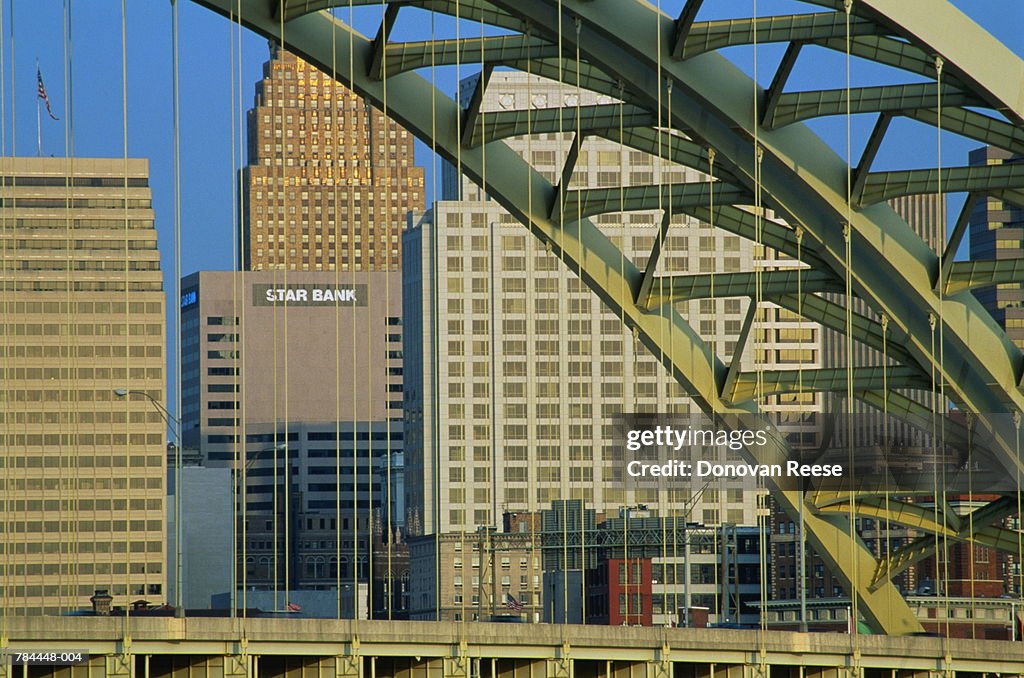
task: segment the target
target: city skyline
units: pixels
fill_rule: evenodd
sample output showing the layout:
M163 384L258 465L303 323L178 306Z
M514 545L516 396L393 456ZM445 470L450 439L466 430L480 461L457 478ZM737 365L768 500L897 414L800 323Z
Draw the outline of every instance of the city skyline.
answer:
M416 22L422 7L366 8L355 26L382 21L376 41L347 32L339 46L336 20L297 2L271 12L256 0L244 1L253 28L293 46L300 61L270 47L263 78L249 79L247 58L268 48L238 34L247 57L227 49L229 106L208 99L206 121L182 118L182 177L219 177L154 207L167 184L149 178L178 154L133 158L135 102L122 124L123 158L82 159L99 105L78 128L46 61L34 75L40 156L63 119L72 157L4 157L5 348L5 461L8 490L4 532L43 535L13 538L4 594L82 596L83 585L27 579L68 572L34 553L123 541L125 556L111 561L112 588L93 578L95 615L110 602L156 616L175 613L126 596L167 596L167 559L204 517L174 516L175 545L131 534L47 543L44 510L56 485L45 469L86 466L92 452L110 462L113 498L87 498L95 511L139 510L163 520L111 522L111 531L167 533L169 469L194 445L236 499L218 540L229 534L237 575L217 605L245 606L249 584L274 592L269 613L364 617L374 612L429 615L430 600L465 621L466 590L475 585L479 618L535 615L542 601L550 621L673 625L714 617L714 623L806 624L807 545L831 573L814 591L817 619L897 635L921 632L1015 640L1020 586L1020 348L1012 342L1020 282L1018 212L1022 184L1020 83L973 62L971 48L872 5L799 17L710 22L726 5L674 22L645 3L573 5L574 32L545 17L554 0L516 7L504 0L477 22ZM708 464L742 448L743 463L721 466L703 486L670 484L685 463L661 457L662 441L627 448L648 478L630 481L615 416L632 413L683 415L698 410L712 419L674 449ZM897 415L925 433L915 440L834 434L856 424L852 408L826 411L825 404L846 399ZM449 551L410 550L401 525L374 519L384 493L402 492L410 531L450 541ZM26 118L8 59L0 72L0 152ZM402 124L387 121L304 62L353 64L339 76ZM843 78L842 30L847 52L912 71L900 80L877 64ZM1024 70L1024 62L964 21L980 52ZM91 366L77 351L123 336L108 352L125 363ZM226 231L232 239L232 265L190 268L186 261L220 261L214 241ZM961 214L947 250L941 247L966 193L985 195L983 208ZM117 69L83 101L110 103ZM448 68L433 81L417 73L439 50ZM981 598L1013 597L986 618L975 616ZM436 558L432 573L408 579L414 558ZM1002 149L1008 158L950 138L958 133ZM415 166L413 134L437 147ZM79 404L124 401L124 412L75 408ZM953 261L969 226L973 261ZM704 533L699 564L684 553L691 537ZM476 562L462 560L469 534L481 544ZM456 38L501 65L475 63ZM629 435L644 440L646 420L629 419ZM182 217L169 252L155 245ZM63 325L18 315L64 313ZM123 292L123 299L84 299L87 292ZM339 208L339 183L359 183ZM944 3L938 14L954 25L962 17ZM936 605L911 598L946 597L940 622ZM50 363L66 346L69 371ZM75 389L53 380L85 381L93 391ZM71 446L87 432L96 451ZM538 547L545 577L532 577ZM123 313L94 323L85 313ZM402 448L390 445L400 416ZM181 42L189 59L203 46ZM392 457L403 470L393 485Z

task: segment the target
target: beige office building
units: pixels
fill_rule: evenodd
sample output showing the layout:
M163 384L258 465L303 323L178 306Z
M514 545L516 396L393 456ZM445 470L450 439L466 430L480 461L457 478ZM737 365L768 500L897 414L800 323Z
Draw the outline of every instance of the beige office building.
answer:
M243 170L243 217L242 268L249 270L287 269L301 271L397 271L401 261L400 236L408 211L424 209L424 169L414 165L413 137L396 123L325 73L285 50L275 47L256 88L255 103L248 116L248 164Z
M119 606L141 598L159 604L165 599L165 492L167 423L153 402L165 402L165 321L163 287L146 160L59 158L4 158L0 160L0 376L0 528L3 532L0 562L0 609L7 615L57 614L87 606L95 589L107 589ZM116 389L130 390L128 397L117 397Z
M698 411L679 385L601 300L494 200L483 199L478 188L449 168L444 181L446 198L414 222L405 237L403 266L406 388L406 463L409 522L423 533L475 530L477 526L494 525L503 511L535 511L558 499L581 499L600 513L628 505L649 504L666 515L704 524L755 524L762 495L725 481L696 492L689 485L627 488L615 417L623 413L686 413ZM754 243L681 214L675 217L659 265L659 273L711 273L795 266L796 262L759 257ZM590 136L582 147L571 188L590 188L708 181L700 172ZM743 370L821 366L820 330L781 309L766 306L742 355ZM583 106L612 103L608 97L511 72L494 72L482 104L485 111L515 110L578 102ZM687 301L676 308L727 363L731 360L750 299L737 297ZM592 220L642 270L657 236L660 211L601 214ZM569 146L569 135L546 134L511 139L508 143L551 181L560 174ZM772 397L766 406L777 411L800 411L821 406L818 395Z

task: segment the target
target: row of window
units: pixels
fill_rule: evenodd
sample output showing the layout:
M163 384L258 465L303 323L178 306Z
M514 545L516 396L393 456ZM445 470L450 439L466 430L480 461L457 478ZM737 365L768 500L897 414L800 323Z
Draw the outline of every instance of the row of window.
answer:
M69 199L44 197L7 197L0 199L0 207L13 208L31 208L74 209L95 209L99 208L116 209L151 209L151 200L134 198L82 198L74 197Z
M158 345L142 346L106 345L99 345L77 344L73 346L63 345L47 345L29 344L31 345L0 346L0 357L35 358L62 358L129 357L160 357L162 353L162 347Z
M60 292L65 293L69 291L78 292L163 292L162 283L158 280L139 282L134 281L126 283L122 281L110 280L86 281L75 281L70 283L64 280L15 280L4 283L7 291L24 292Z
M74 324L52 323L0 323L0 336L6 335L15 336L126 336L161 336L163 332L163 325L154 323L149 324L114 322L105 323L82 323Z
M73 478L48 478L31 477L27 478L16 478L0 479L0 490L5 489L23 491L67 489L66 490L76 489L81 490L154 489L158 490L163 487L162 479L158 477L133 477L129 479L124 477L102 478L79 477Z
M108 232L141 229L153 229L154 223L152 219L125 218L111 214L109 218L104 219L96 218L27 218L6 219L0 218L0 225L5 225L11 228L12 232L22 232L27 229L57 229L66 230L70 228L81 229L94 229Z
M142 467L159 468L165 465L166 460L164 456L152 455L148 456L132 455L129 459L123 455L90 455L84 454L79 450L73 458L65 454L44 456L34 455L30 456L24 455L6 458L0 457L0 468L38 468L42 467L51 468L122 468L129 467L137 469ZM149 445L164 445L163 435L155 436L150 434L145 443ZM19 438L19 436L8 436L8 438Z

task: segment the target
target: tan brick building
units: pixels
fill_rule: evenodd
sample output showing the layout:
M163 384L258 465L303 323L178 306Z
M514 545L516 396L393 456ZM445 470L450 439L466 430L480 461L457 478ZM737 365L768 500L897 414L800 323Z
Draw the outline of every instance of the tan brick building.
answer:
M165 516L166 422L152 401L165 401L165 320L163 287L146 160L59 158L1 158L0 163L0 435L0 610L9 615L55 614L89 605L88 598L97 588L109 590L115 606L139 599L162 603L165 596ZM129 397L117 397L116 389L130 390Z
M414 166L413 136L324 72L277 47L264 67L264 78L256 86L255 104L248 117L248 166L243 169L243 220L242 267L247 270L284 269L306 271L369 271L398 270L401 260L401 233L408 211L424 208L424 169Z

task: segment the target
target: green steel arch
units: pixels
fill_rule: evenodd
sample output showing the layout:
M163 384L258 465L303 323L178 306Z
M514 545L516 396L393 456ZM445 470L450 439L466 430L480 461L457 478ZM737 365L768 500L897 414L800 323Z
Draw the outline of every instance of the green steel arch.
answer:
M851 389L860 400L877 405L884 398L908 420L924 420L930 411L892 389L921 387L937 369L951 399L968 411L1014 414L1024 409L1021 381L1024 358L969 290L1022 279L1020 267L991 262L955 265L951 256L939 257L882 201L893 196L952 190L980 195L1024 203L1024 173L1013 167L997 170L971 167L875 172L870 167L894 117L906 117L1014 152L1024 150L1024 63L944 0L808 0L826 10L781 17L754 17L727 22L697 22L701 0L688 0L680 16L668 17L643 0L391 0L376 38L369 39L321 9L383 4L378 0L194 0L268 37L280 41L377 105L387 102L387 113L454 162L559 256L627 323L704 409L755 417L759 411L749 377L721 360L668 302L706 294L707 282L697 275L658 280L659 237L646 270L637 269L589 219L560 221L559 214L621 212L618 201L599 189L564 190L544 179L501 140L531 130L552 128L561 121L548 110L478 116L479 91L467 111L414 70L485 55L483 87L492 66L519 68L623 99L624 104L565 110L563 129L578 130L575 151L585 135L605 136L647 152L658 145L657 120L686 136L674 136L668 152L673 160L707 172L709 149L715 149L716 186L629 187L627 210L664 206L706 220L714 209L715 225L793 256L798 240L812 269L803 277L802 299L791 272L769 274L765 299L840 332L847 328L846 307L819 293L845 291L847 245L851 291L878 315L853 314L851 338L877 349L886 342L895 365L859 370ZM850 497L806 497L776 488L773 496L792 515L805 500L807 538L857 597L862 612L877 630L899 635L922 629L890 579L892 573L935 548L921 541L879 563L862 543L851 546ZM846 112L845 91L785 92L787 78L802 51L812 47L836 50L902 70L931 83L853 89L848 106L853 113L879 113L863 156L852 168L798 120ZM414 43L389 43L391 29L402 7L416 7L498 27L514 35ZM789 43L771 86L762 91L715 49L758 42ZM973 539L950 514L931 522L911 505L899 505L886 518L954 539ZM982 542L998 546L1017 542L1016 534L993 525L1016 503L1005 498L987 508ZM1007 473L1018 474L1023 467L1006 430L994 431L996 452ZM843 377L834 370L818 370L801 387L807 390L835 390ZM755 193L788 224L757 223L749 209ZM761 463L780 463L789 451L780 439L755 454ZM754 297L750 271L729 277L730 294ZM795 389L791 373L764 374L768 393ZM966 225L965 210L946 250L955 253ZM570 151L561 186L568 186L576 156ZM878 516L879 505L867 501L865 511ZM853 187L852 208L846 198L848 177Z

